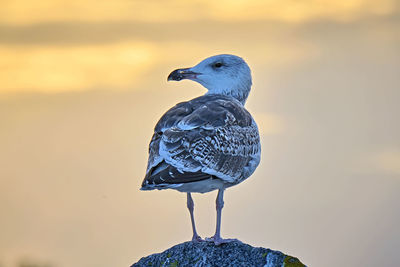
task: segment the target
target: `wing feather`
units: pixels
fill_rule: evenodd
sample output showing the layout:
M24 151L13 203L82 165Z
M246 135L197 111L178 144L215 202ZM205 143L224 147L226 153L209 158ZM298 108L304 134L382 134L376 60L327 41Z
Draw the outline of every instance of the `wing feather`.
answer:
M259 163L260 149L259 135L256 123L240 102L228 96L205 95L187 102L180 103L168 111L164 115L157 124L149 149L149 159L147 171L143 184L178 184L203 180L211 177L221 179L229 183L237 183L247 178L254 170Z

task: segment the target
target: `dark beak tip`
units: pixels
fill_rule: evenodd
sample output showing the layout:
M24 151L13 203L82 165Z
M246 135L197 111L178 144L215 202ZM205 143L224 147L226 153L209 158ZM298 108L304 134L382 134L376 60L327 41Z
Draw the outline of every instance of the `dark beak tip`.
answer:
M168 81L179 81L181 80L181 76L182 76L179 71L181 70L178 69L173 71L168 75L167 80Z
M176 81L180 81L184 79L195 79L196 77L199 73L194 72L190 69L192 68L184 68L182 69L177 69L171 72L168 77L167 80L168 81L172 81L170 80Z

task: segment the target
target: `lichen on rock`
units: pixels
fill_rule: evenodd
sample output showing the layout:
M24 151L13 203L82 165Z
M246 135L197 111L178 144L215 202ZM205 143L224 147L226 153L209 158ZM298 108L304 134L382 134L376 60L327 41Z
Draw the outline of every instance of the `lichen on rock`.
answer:
M242 242L236 241L216 246L211 242L202 242L198 243L188 241L174 246L161 253L154 254L144 257L130 267L167 267L190 266L200 267L213 266L217 267L234 266L250 266L273 267L301 267L305 266L297 258L283 254L285 253L260 247L256 248Z

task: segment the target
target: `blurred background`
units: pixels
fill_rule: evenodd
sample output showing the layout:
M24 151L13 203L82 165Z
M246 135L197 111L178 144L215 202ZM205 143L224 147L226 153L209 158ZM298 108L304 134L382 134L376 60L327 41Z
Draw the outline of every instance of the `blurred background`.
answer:
M144 256L161 251L191 238L191 229L185 194L174 191L140 192L139 188L145 173L148 145L155 123L166 110L177 103L203 94L206 89L190 81L166 83L166 76L176 68L193 66L206 57L221 53L231 53L243 57L251 67L253 75L253 89L246 105L259 124L262 142L262 158L260 166L251 178L226 192L221 235L237 238L249 244L279 250L298 257L309 266L397 266L400 243L400 122L400 3L396 0L341 0L197 1L117 0L113 1L19 0L2 0L0 15L0 267L48 267L129 266ZM213 235L215 227L215 192L203 195L195 194L195 213L199 232L203 237Z

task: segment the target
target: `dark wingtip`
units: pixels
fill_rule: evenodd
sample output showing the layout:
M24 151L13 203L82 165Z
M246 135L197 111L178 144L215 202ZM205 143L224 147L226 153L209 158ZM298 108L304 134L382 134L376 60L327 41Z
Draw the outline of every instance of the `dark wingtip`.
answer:
M148 191L156 189L154 188L154 184L150 184L148 180L147 179L148 177L147 174L143 181L141 185L140 191Z
M142 188L141 186L140 191L149 191L154 189L155 188L148 185L142 185Z

